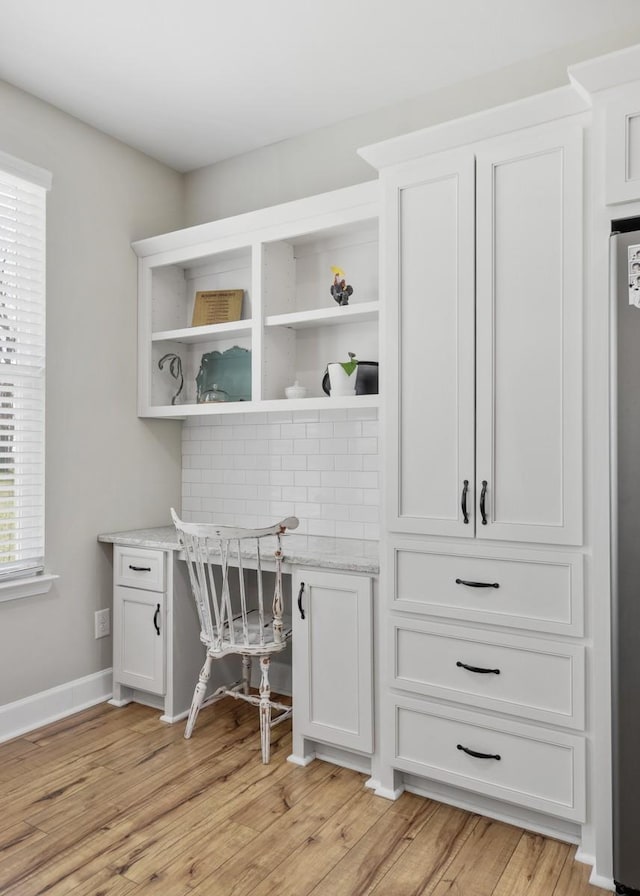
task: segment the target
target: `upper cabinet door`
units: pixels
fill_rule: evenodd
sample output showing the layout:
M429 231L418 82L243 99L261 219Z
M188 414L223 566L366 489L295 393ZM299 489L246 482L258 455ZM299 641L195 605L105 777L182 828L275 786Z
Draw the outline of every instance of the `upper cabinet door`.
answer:
M473 537L474 421L474 159L471 151L464 150L403 165L401 169L385 173L385 253L383 262L385 290L383 331L386 410L387 490L387 526L393 531ZM466 482L467 523L461 507Z
M565 121L487 143L476 153L477 179L477 384L477 448L476 493L478 512L476 535L485 538L578 545L582 540L582 403L581 380L582 352L582 129Z

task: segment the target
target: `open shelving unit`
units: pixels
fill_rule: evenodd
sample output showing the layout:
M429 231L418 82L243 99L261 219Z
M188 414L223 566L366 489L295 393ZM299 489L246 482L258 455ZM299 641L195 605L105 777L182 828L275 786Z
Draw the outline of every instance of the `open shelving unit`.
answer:
M321 387L328 362L346 360L350 351L360 360L377 361L379 356L378 235L378 181L371 182L135 242L133 247L139 259L139 369L138 414L144 417L185 418L192 415L241 413L270 410L378 406L378 396L327 397ZM250 352L251 400L197 403L196 378L205 353L226 351L235 346ZM240 321L191 327L196 291L238 289L245 291ZM330 293L333 264L343 269L354 291L347 306L337 306ZM177 404L170 403L178 385L165 365L161 371L157 363L169 352L179 356L185 381ZM308 389L305 399L286 400L284 389L296 381Z

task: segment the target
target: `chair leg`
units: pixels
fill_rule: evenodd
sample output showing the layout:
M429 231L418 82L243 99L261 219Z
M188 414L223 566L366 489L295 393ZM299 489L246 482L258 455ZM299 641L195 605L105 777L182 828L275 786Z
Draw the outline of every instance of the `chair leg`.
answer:
M201 706L206 692L211 670L212 657L207 655L205 662L201 670L198 681L195 688L184 735L185 739L190 738Z
M251 669L252 663L252 658L248 655L243 655L242 660L242 676L243 694L249 694L250 690Z
M261 745L262 751L262 760L264 764L269 763L270 755L271 706L270 697L269 670L270 660L270 656L263 656L260 658L261 678L259 689L260 699L260 704L259 708L260 714Z

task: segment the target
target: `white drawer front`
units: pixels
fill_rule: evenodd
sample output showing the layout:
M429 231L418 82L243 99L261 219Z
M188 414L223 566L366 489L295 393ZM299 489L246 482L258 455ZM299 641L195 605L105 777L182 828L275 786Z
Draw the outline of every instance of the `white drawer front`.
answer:
M130 548L116 545L114 551L114 584L154 591L165 591L165 552L138 548Z
M468 702L476 706L535 720L582 729L584 725L584 648L579 645L554 642L416 621L396 620L393 625L394 685L399 688L445 699Z
M424 702L405 700L396 703L396 746L394 766L400 769L578 822L585 821L585 741L577 736L536 728ZM475 752L490 758L474 756L464 750Z
M392 546L393 555L391 559L393 607L406 612L435 615L464 620L552 633L583 635L583 557L577 553L468 548L456 550L447 546L446 552L411 542L398 542Z

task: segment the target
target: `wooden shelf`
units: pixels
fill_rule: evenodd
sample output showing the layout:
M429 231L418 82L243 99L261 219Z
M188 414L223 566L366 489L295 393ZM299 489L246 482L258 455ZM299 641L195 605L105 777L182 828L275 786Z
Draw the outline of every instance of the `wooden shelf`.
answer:
M177 342L185 344L192 344L208 342L219 340L225 340L239 336L245 336L251 331L252 320L241 320L227 323L162 331L152 333L152 342Z
M321 396L302 399L269 399L257 401L242 402L198 403L150 407L142 416L182 419L192 416L284 411L325 410L369 407L376 409L379 405L379 395L369 395L338 397Z
M295 329L301 329L321 326L340 325L351 323L377 320L379 315L379 301L363 303L359 305L337 306L306 311L280 314L267 316L265 320L265 327L285 327Z

